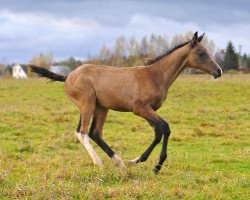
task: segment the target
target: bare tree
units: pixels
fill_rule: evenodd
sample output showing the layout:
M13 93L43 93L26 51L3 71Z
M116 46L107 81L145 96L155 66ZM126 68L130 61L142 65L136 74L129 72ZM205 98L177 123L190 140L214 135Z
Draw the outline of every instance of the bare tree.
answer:
M99 55L99 59L103 61L106 61L110 59L111 57L111 53L108 47L104 46L100 49Z
M215 49L215 44L211 38L211 40L207 39L209 38L205 36L202 41L202 43L206 48L211 55L214 55Z
M32 61L31 59L31 63L35 65L44 67L50 69L51 66L53 61L53 55L51 52L47 54L44 54L42 53L37 56L33 56Z
M114 48L114 53L115 65L117 66L121 66L122 64L122 58L127 55L126 54L127 46L125 38L122 36L118 38L117 37L113 50Z
M139 55L145 57L146 55L147 57L149 53L148 50L149 45L148 40L146 36L145 35L142 39L140 46L139 53Z
M139 52L140 46L138 42L134 36L132 36L129 41L128 48L128 54L130 57L133 56L138 56L139 54Z

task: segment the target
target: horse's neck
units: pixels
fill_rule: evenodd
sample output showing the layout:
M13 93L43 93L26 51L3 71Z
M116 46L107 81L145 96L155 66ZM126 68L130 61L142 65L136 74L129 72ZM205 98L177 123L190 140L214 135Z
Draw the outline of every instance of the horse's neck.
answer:
M153 67L160 72L162 76L161 75L162 80L161 81L165 84L166 90L168 89L185 68L186 66L186 60L188 53L188 52L187 48L183 47L173 52L165 58L154 64L156 65L151 67Z

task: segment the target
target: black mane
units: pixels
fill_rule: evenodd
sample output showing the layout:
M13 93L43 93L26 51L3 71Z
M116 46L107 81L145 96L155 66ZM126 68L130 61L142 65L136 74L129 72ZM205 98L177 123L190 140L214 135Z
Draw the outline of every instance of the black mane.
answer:
M190 42L191 41L187 41L187 42L182 43L169 50L167 50L162 53L158 56L152 59L148 60L145 64L147 66L152 64L158 61L164 57L170 54L176 50L184 46Z

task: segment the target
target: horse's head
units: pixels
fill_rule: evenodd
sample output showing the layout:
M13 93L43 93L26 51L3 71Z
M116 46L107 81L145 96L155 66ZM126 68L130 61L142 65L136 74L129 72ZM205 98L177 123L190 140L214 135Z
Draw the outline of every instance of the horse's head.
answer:
M192 68L200 69L201 70L212 75L215 78L221 77L222 71L220 67L213 59L209 54L205 47L200 43L204 35L204 34L199 37L198 36L198 32L196 32L193 37L190 41L189 46L190 44L190 53L188 54L187 63L187 67Z

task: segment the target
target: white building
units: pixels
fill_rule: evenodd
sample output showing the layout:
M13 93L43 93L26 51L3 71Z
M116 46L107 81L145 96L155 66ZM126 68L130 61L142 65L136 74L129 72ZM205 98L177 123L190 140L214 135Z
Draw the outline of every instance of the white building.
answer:
M27 78L27 74L21 66L22 65L16 64L15 63L12 67L13 73L13 78L20 79L25 79Z

